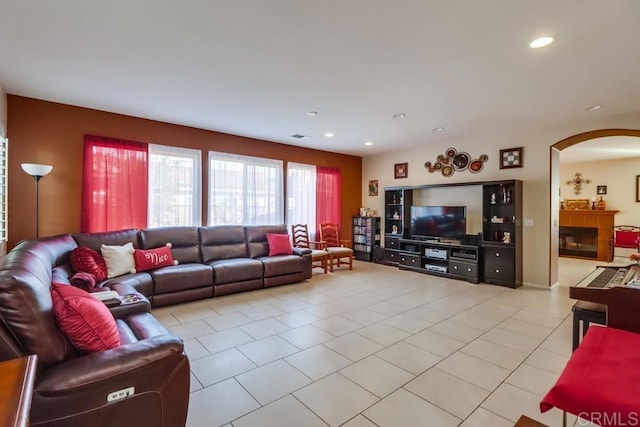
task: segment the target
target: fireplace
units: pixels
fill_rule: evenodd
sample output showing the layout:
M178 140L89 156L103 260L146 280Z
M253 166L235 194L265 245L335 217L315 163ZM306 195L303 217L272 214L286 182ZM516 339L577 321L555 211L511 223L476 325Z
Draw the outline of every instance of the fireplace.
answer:
M561 226L559 229L559 256L568 256L588 258L597 258L598 252L598 228L580 227L573 227Z

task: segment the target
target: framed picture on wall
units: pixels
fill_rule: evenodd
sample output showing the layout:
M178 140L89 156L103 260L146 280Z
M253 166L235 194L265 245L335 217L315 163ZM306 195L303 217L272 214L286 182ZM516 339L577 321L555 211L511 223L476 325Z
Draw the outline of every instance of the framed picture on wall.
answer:
M636 175L636 202L640 202L640 175Z
M517 168L523 168L523 147L519 147L517 148L501 149L499 159L500 162L499 167L500 169Z
M403 178L407 178L408 176L408 163L399 163L394 165L394 178L396 179Z
M378 196L378 180L369 180L369 186L368 184L369 190L369 196Z
M597 194L600 195L606 195L607 193L607 186L605 185L598 185L597 188Z

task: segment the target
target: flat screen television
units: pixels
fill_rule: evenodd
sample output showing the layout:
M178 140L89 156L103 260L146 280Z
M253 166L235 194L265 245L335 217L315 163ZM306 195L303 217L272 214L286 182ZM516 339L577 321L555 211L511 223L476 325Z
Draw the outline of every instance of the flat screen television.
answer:
M443 240L455 240L464 241L466 237L466 206L411 206L411 214L410 233L413 238L425 238L436 237Z

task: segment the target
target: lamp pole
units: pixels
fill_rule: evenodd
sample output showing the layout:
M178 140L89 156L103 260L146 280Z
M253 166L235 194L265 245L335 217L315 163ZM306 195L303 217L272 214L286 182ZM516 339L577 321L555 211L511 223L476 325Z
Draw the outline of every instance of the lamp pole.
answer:
M50 173L54 166L39 164L23 163L21 166L25 172L33 177L36 183L36 239L39 238L39 181L45 176Z

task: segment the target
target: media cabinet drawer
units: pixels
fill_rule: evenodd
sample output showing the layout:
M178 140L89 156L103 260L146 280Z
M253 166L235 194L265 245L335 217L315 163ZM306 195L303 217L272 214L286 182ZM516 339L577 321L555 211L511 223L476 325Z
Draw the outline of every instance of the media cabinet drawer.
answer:
M384 261L386 262L397 263L399 260L399 252L394 250L385 249L384 256Z
M398 237L392 237L386 236L385 239L385 247L391 249L400 249L400 238Z
M471 277L474 278L478 276L478 265L473 263L469 263L451 260L449 263L449 273L467 277Z
M415 255L403 253L400 253L400 258L399 263L402 265L419 268L421 267L421 262L420 257L419 255Z

